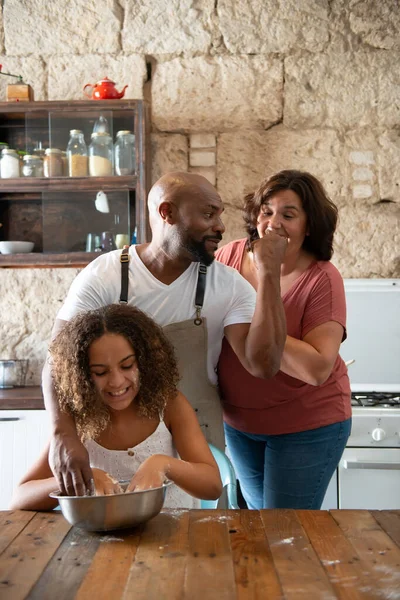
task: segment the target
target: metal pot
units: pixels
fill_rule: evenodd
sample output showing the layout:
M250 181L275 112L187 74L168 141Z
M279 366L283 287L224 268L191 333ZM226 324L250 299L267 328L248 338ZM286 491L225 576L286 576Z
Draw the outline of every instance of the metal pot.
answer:
M28 360L22 359L9 359L5 360L0 360L0 388L6 388L21 387L25 385L25 383L28 365Z

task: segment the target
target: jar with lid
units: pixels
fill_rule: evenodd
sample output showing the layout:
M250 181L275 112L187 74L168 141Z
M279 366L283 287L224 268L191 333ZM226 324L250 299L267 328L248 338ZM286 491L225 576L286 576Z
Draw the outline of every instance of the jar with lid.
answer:
M130 131L126 130L122 130L117 132L115 147L114 146L115 169L116 175L130 175L135 173L135 135Z
M45 150L44 165L44 177L58 177L62 176L63 172L62 153L60 149L54 148L48 148Z
M113 149L111 136L105 132L96 132L91 134L91 143L89 147L89 172L90 176L101 177L106 177L113 174Z
M25 155L23 158L22 174L26 177L43 177L43 163L42 159L38 156L32 155Z
M17 152L13 149L8 148L4 148L1 152L0 169L1 178L15 178L20 177L20 160Z
M74 129L70 131L70 138L67 147L68 173L70 177L83 177L88 175L88 155L87 148L82 130Z

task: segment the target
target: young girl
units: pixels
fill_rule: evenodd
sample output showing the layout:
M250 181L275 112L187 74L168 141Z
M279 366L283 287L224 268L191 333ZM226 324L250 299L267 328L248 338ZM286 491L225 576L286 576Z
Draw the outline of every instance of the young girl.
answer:
M82 313L67 323L50 346L54 383L61 408L74 416L80 435L88 450L96 494L111 494L120 491L118 480L130 480L129 491L158 487L167 479L177 484L168 489L165 506L193 508L200 505L194 498L217 499L223 490L217 465L202 433L194 411L187 400L176 388L179 377L173 349L158 325L138 309L125 305L112 305ZM17 486L10 509L49 510L57 506L57 501L49 497L49 493L57 489L57 482L49 466L47 446L39 459Z

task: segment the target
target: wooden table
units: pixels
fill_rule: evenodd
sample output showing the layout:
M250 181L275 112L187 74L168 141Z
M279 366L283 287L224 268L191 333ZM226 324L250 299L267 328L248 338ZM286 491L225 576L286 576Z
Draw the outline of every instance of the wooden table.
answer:
M312 511L270 510L259 511L188 510L166 510L140 528L115 532L89 533L70 527L61 514L11 511L0 512L0 599L63 600L137 599L150 600L179 599L195 600L288 599L294 600L400 598L400 511L372 511L354 510Z

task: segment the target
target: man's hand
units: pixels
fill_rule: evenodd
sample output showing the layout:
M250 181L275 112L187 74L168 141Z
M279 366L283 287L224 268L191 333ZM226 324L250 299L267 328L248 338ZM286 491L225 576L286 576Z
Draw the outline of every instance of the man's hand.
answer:
M63 495L73 496L94 495L93 477L89 462L88 452L76 434L55 433L51 440L49 452L49 463L52 471L57 480L60 491Z
M163 455L153 455L147 459L142 463L126 489L127 492L138 491L154 488L161 487L166 479L169 466L170 457Z
M264 272L271 272L279 277L280 273L280 268L283 261L288 242L287 238L280 235L269 229L266 229L262 238L254 242L252 248L254 256L254 263L260 275Z

